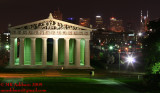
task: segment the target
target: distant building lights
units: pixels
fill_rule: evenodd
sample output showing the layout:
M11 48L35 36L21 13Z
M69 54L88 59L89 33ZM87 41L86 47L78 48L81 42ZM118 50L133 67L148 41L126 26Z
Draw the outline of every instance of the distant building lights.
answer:
M113 46L110 46L109 49L112 50L113 50Z
M97 18L101 18L101 16L96 16Z
M142 36L142 33L140 32L139 31L138 36Z
M73 22L74 18L70 17L72 18L68 18L68 20L72 20Z
M112 20L116 20L116 18L114 17L109 18Z

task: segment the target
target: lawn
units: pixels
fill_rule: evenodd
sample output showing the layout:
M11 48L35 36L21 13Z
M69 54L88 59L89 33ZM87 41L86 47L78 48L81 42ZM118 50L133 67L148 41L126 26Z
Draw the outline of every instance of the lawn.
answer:
M126 87L127 87L134 90L139 91L141 93L160 93L160 88L152 87L151 86L149 87L146 85L142 79L138 80L137 78L116 78L113 80L117 80L117 81L125 83Z
M98 81L97 81L93 79L87 78L77 78L73 77L75 78L69 77L41 77L37 78L25 78L24 77L23 82L27 83L31 83L35 82L36 83L38 82L43 84L44 85L36 88L42 89L46 89L47 91L47 93L125 93L123 92L122 92L113 88L113 85L111 88L109 85L103 84L98 84ZM28 86L27 88L29 88Z

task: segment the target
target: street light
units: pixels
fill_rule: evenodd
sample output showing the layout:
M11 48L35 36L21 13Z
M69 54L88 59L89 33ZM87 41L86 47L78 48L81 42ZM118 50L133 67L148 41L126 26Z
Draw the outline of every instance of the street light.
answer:
M8 50L9 49L9 45L7 45L4 47Z
M135 62L135 58L131 55L130 55L126 58L126 62L129 64L133 64Z
M126 61L128 64L127 65L127 69L130 65L131 66L129 69L131 72L131 67L134 69L134 67L133 63L135 63L136 62L135 57L131 56L133 55L129 55L126 57Z
M118 50L119 56L119 77L120 75L120 56L121 50L120 49Z
M112 50L113 50L113 46L109 46L109 49Z
M139 31L138 36L142 36L142 33L140 32Z

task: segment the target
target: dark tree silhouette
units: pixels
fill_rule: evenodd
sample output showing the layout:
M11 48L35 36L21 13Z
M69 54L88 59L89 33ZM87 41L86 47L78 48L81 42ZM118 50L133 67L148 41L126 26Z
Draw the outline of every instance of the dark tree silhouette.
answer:
M150 30L151 28L153 32L151 33L150 34L147 38L144 39L143 44L143 55L144 61L146 64L146 70L149 74L150 73L152 72L152 68L153 66L156 62L160 62L160 19L152 21L151 21L148 26Z

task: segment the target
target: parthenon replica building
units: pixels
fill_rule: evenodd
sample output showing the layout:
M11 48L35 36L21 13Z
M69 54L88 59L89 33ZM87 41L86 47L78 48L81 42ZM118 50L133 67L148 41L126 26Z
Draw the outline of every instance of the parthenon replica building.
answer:
M52 14L50 13L49 17L46 19L21 25L16 26L12 27L9 28L11 34L10 37L11 41L10 42L10 60L8 68L36 68L41 69L45 68L62 69L60 68L69 69L88 69L92 68L90 65L90 43L89 45L90 37L90 33L92 29L77 25L59 20L53 18Z

